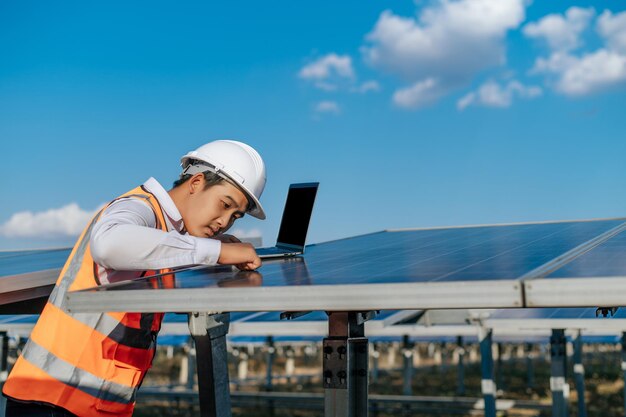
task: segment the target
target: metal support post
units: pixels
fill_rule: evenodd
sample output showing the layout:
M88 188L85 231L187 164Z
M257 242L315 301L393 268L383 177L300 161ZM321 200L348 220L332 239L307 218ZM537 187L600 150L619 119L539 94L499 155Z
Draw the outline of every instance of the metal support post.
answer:
M0 332L0 392L2 389L3 385L6 380L8 376L8 337L7 332L3 331L4 332ZM5 413L6 401L4 396L0 393L0 417L4 417Z
M623 391L624 397L623 402L624 400L624 414L626 417L626 332L622 332L621 345L622 349L621 354L621 367L623 375L623 378L625 382Z
M190 331L195 343L197 358L196 362L197 366L200 412L201 417L231 417L231 409L227 360L226 338L229 328L230 314L190 313L188 321Z
M457 353L458 357L457 368L457 395L461 396L465 395L465 382L464 384L465 376L464 361L465 353L465 349L463 343L463 337L458 335L457 340Z
M8 375L8 336L6 331L2 331L0 334L0 385L7 379Z
M442 373L446 373L447 369L446 345L446 342L441 342L439 345L440 358L439 371Z
M574 362L573 369L575 377L575 382L577 393L578 413L578 417L586 417L587 413L585 401L585 391L584 368L582 361L582 339L580 330L579 330L574 341L574 355L573 360Z
M195 347L191 347L187 355L187 365L188 371L186 385L187 389L193 389L195 385L195 377L197 374L197 365L196 367L197 359L196 351Z
M268 336L266 340L267 349L266 358L266 380L265 387L267 391L272 391L273 387L273 378L272 371L274 358L276 350L274 346L274 341L272 336Z
M292 384L292 378L295 372L295 352L292 347L288 347L285 353L286 357L285 370L285 374L288 384Z
M480 327L479 330L479 337L481 357L481 370L482 378L481 385L484 401L485 417L496 417L496 387L494 381L494 371L492 351L492 330Z
M552 413L553 417L563 417L567 416L567 399L569 391L569 387L565 379L566 373L566 341L564 329L553 329L550 341L551 365L551 371L550 386L552 393Z
M502 391L506 389L505 388L503 373L503 358L504 348L502 343L496 343L497 349L496 372L496 387Z
M352 312L329 312L329 336L323 340L323 381L325 392L325 417L368 417L368 342L364 335L364 321L362 313Z
M374 383L378 382L379 372L379 363L380 353L378 350L378 346L375 342L370 346L372 346L371 353L372 362L371 379Z
M528 388L534 388L534 384L535 380L534 375L534 358L533 345L530 343L526 343L526 357L527 379L527 384Z
M412 386L413 368L412 357L413 353L412 349L413 347L411 341L410 343L409 338L406 334L403 338L403 346L402 350L403 362L403 395L411 396L412 392Z

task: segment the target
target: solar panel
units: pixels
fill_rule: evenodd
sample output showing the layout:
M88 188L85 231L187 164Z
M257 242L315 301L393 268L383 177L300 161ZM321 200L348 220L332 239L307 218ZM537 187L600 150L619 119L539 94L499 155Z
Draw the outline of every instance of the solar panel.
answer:
M0 314L15 313L38 313L43 307L48 296L51 291L61 269L71 251L68 247L61 249L13 251L0 252Z
M497 310L490 315L490 319L525 319L530 320L553 319L571 319L596 318L595 312L596 308L537 308L533 309L515 309ZM626 314L620 313L621 318L626 318Z
M604 277L611 276L626 276L626 235L626 231L621 233L587 252L559 269L548 276L548 278L579 277L600 276Z
M57 268L62 268L71 251L68 247L61 249L37 250L0 252L0 277L8 276Z
M262 275L262 286L306 285L326 285L453 281L501 279L514 279L623 222L619 220L592 222L570 222L488 227L436 229L376 233L359 237L308 246L305 258L296 258L266 262L259 270ZM235 286L238 281L243 284L249 274L241 274L240 281L231 269L219 268L177 274L177 285L181 288L204 288L218 285L219 280L228 279L228 284ZM102 286L102 290L113 290L142 287L127 284L119 286ZM207 272L211 273L211 279L207 279Z
M99 287L97 292L115 292L115 295L93 298L84 292L70 295L70 308L95 309L94 300L107 300L107 306L117 305L123 311L122 293L144 290L154 293L168 293L164 300L172 311L210 305L221 311L337 310L390 309L522 307L523 301L518 278L624 223L624 219L560 222L493 226L409 230L377 233L309 246L304 258L268 261L256 272L238 272L223 267L177 274L176 290L154 291L154 281L144 280ZM134 308L139 308L137 300L158 296L145 292L132 297ZM82 305L72 304L81 300Z
M269 322L281 322L280 312L262 312L245 318L241 321L258 323ZM295 319L299 322L305 322L318 321L326 323L328 318L325 312L319 311L314 311ZM397 311L387 310L383 310L372 320L384 320L397 313Z

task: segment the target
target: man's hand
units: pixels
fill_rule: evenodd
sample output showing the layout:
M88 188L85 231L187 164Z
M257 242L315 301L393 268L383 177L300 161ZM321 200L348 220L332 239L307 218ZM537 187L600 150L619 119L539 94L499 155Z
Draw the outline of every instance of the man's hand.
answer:
M219 264L234 265L241 270L254 270L259 268L262 263L253 246L248 243L222 243L220 255L218 261Z

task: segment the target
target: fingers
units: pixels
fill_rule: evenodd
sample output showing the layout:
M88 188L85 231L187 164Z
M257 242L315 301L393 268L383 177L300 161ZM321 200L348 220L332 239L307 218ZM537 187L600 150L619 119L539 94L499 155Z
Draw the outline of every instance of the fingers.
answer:
M239 270L246 271L252 271L257 269L261 267L262 263L262 261L257 257L258 258L252 261L235 265Z
M262 263L253 246L247 243L222 243L221 251L218 263L226 265L234 265L241 270L253 270L259 268Z

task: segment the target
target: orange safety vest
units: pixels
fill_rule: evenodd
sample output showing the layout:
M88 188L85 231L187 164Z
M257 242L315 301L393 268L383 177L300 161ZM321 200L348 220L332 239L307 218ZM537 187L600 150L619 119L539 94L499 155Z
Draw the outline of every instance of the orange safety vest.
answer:
M102 214L101 210L82 233L64 266L54 288L22 354L15 364L3 388L3 394L18 400L54 404L82 417L132 416L136 392L152 362L156 346L156 335L160 329L163 313L69 313L64 305L66 292L99 286L100 267L93 261L89 244L92 228ZM157 199L142 187L138 187L118 198L129 197L143 199L152 207L156 218L156 228L167 231L164 215ZM153 271L138 271L137 276L151 275ZM163 270L159 273L166 273L170 270Z

